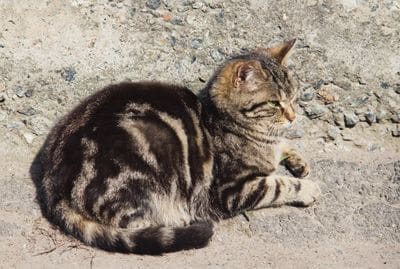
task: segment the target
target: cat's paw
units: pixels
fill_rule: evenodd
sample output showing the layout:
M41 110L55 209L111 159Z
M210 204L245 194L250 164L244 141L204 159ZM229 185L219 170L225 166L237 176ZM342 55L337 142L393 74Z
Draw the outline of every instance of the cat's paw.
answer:
M302 159L299 155L295 154L288 156L284 161L285 166L295 177L302 178L306 177L310 172L310 167L307 162Z
M297 206L308 206L315 202L317 198L321 195L321 192L319 187L318 184L310 180L303 180L301 181L300 182L300 188L295 199L294 200L291 204Z

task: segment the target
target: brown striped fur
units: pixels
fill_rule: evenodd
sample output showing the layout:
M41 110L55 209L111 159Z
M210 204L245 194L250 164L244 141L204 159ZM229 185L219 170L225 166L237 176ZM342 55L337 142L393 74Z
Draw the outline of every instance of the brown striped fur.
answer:
M283 145L280 136L282 127L295 118L293 106L296 92L286 66L287 58L295 42L289 41L272 48L256 50L248 54L232 57L217 70L205 88L197 96L184 87L153 82L125 83L110 86L87 98L53 128L37 158L41 163L44 172L36 180L42 209L47 218L68 233L88 244L105 250L132 253L157 254L185 249L205 247L211 238L213 222L251 209L288 204L308 206L319 194L318 186L313 181L275 175L274 171L284 157L283 163L296 177L305 177L309 171L308 166L294 150Z

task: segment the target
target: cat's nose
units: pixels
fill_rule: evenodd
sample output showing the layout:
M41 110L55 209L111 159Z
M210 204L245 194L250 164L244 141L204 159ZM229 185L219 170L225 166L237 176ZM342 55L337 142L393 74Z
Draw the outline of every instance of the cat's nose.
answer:
M293 122L295 120L296 116L293 108L290 106L291 107L287 107L284 112L284 116L287 117L285 118L291 122Z

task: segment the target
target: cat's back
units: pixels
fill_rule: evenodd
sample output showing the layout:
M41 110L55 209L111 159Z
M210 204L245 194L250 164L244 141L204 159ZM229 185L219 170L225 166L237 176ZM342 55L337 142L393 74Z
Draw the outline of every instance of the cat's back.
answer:
M96 213L96 200L104 194L107 187L107 179L116 178L128 171L139 177L145 176L149 182L156 178L162 182L148 186L151 190L157 184L168 190L172 181L165 178L178 178L185 190L192 190L191 184L200 181L211 172L208 164L206 168L202 163L210 163L211 154L209 139L202 121L202 106L196 95L186 88L178 86L151 82L140 82L138 83L123 83L109 86L84 100L55 126L49 135L45 146L44 165L47 174L45 182L49 194L57 192L57 197L81 201L75 205L90 216ZM164 185L162 179L166 180Z

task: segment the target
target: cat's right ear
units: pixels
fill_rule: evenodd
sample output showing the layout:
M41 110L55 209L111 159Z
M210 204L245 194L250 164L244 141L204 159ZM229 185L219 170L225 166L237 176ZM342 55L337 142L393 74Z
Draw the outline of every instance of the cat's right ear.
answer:
M254 62L248 61L250 62L242 62L238 64L237 64L235 72L234 71L233 83L235 87L241 90L252 91L254 88L255 75L257 71L257 69Z

